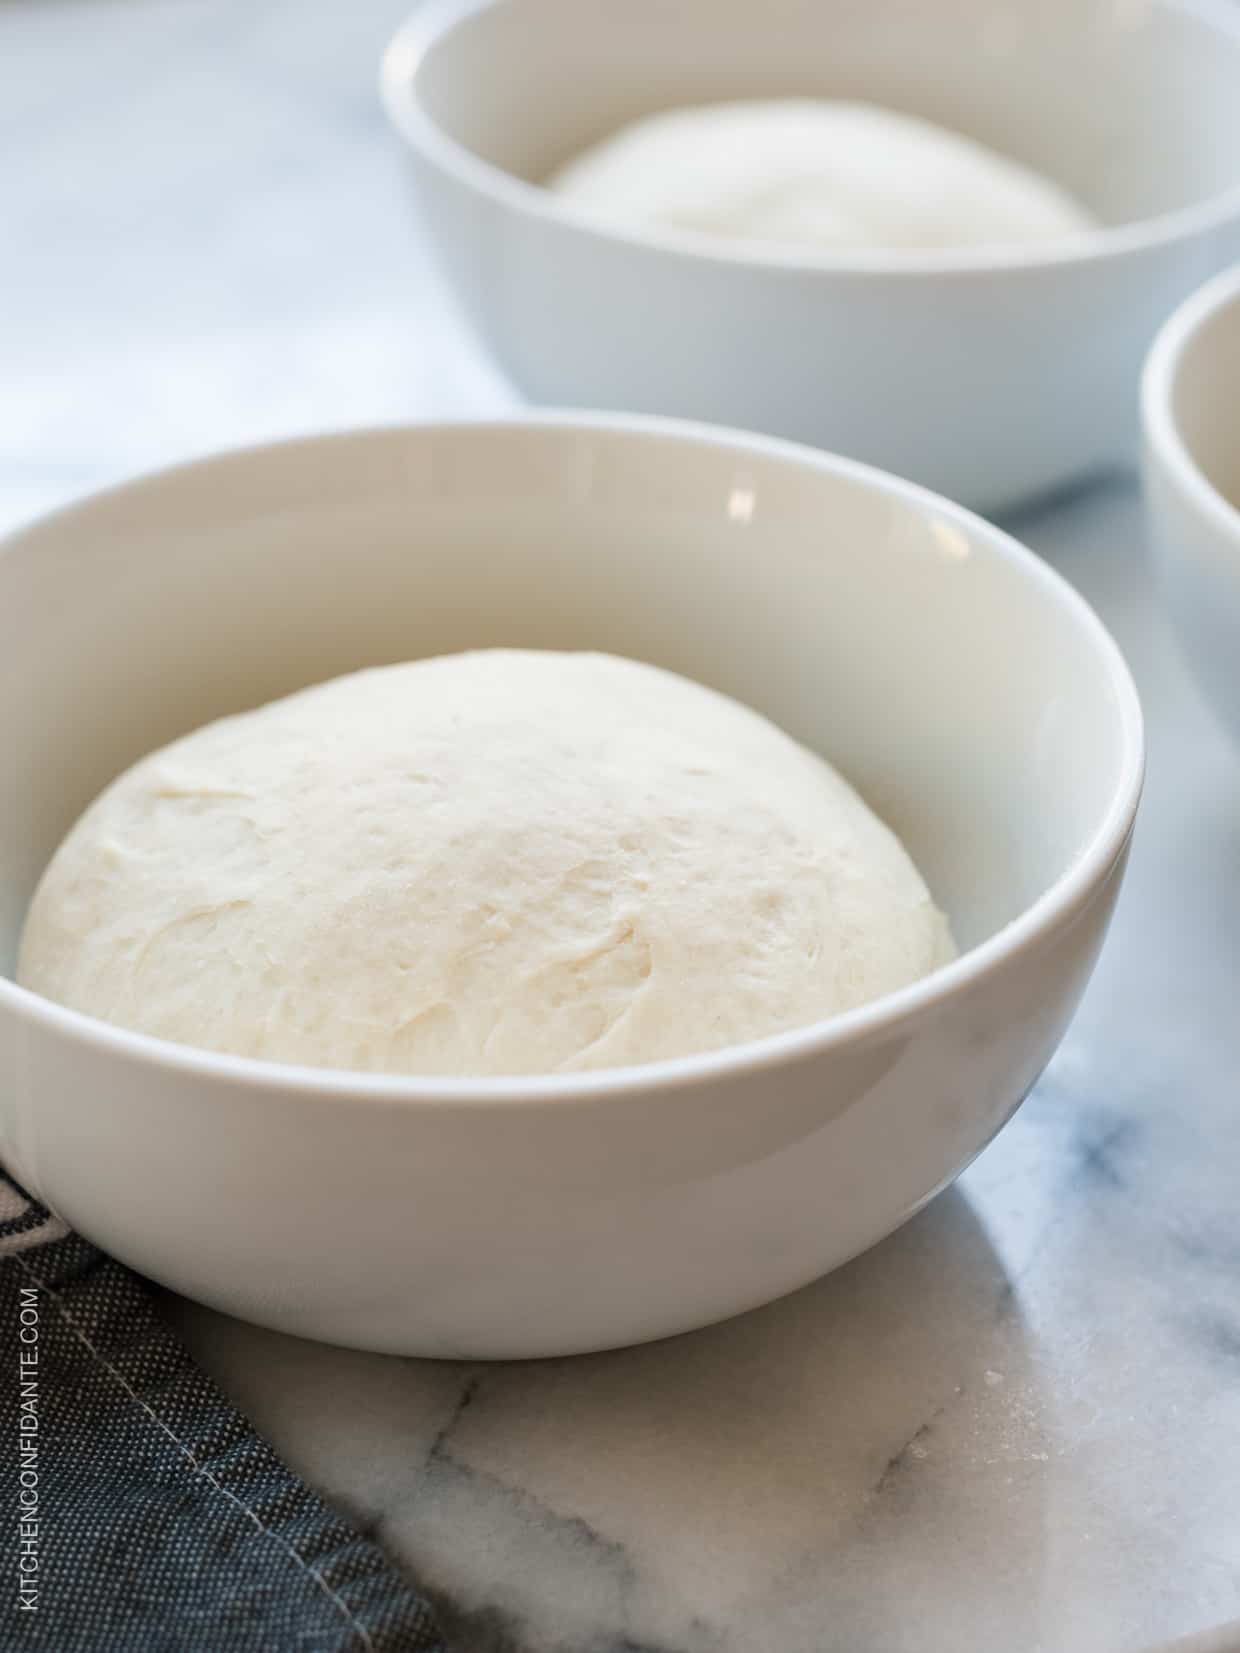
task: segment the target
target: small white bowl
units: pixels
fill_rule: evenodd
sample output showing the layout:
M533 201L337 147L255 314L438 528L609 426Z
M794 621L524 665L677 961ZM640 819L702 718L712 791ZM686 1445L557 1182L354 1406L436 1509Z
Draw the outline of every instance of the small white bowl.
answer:
M1240 269L1239 265L1203 287L1166 322L1150 353L1143 380L1142 405L1145 433L1145 478L1157 572L1188 658L1200 682L1235 735L1240 738Z
M1054 1050L1090 971L1115 899L1142 778L1142 726L1132 682L1110 637L1072 588L997 529L908 484L839 459L765 440L655 421L603 416L348 434L235 453L151 477L92 499L13 535L0 551L0 821L8 822L0 894L0 970L11 971L25 905L56 844L91 796L140 754L209 719L363 665L492 644L601 649L651 660L734 694L833 758L908 843L966 952L933 977L838 1019L710 1055L596 1074L481 1081L355 1076L207 1054L118 1030L0 982L0 1156L72 1224L134 1267L203 1302L296 1334L381 1350L459 1357L558 1354L653 1338L728 1316L800 1285L882 1237L960 1170L1009 1116Z
M992 0L817 5L793 0L440 0L420 8L390 44L381 73L384 103L409 152L428 227L470 318L516 384L539 402L621 408L701 418L809 442L881 465L989 512L1136 454L1136 395L1141 359L1160 321L1202 278L1240 254L1240 8L1225 0L1032 0L996 8ZM1028 249L785 253L695 236L647 232L587 218L538 185L558 163L632 118L676 104L790 94L855 97L937 119L1038 168L1075 192L1107 226L1056 245Z

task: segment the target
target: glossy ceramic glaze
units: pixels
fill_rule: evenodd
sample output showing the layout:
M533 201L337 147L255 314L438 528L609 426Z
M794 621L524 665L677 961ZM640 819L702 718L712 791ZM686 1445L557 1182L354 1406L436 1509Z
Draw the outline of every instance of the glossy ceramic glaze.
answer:
M851 463L760 439L648 420L558 418L348 434L229 454L108 492L12 536L0 554L0 742L15 760L0 774L2 818L13 823L0 895L0 965L10 972L26 901L56 843L91 795L138 755L207 719L362 665L487 644L607 648L676 669L747 701L832 758L904 837L966 951L929 980L834 1021L705 1057L584 1076L448 1082L327 1073L206 1055L105 1027L0 981L0 1070L18 1077L0 1097L0 1156L77 1228L131 1265L191 1296L269 1326L348 1345L435 1355L539 1355L649 1339L728 1316L800 1285L888 1233L958 1171L1008 1118L1054 1050L1089 974L1117 892L1141 782L1142 738L1137 698L1118 652L1094 615L1063 581L997 530L922 490Z
M1160 581L1190 663L1200 683L1234 734L1240 737L1240 319L1240 265L1209 283L1167 322L1150 354L1143 382L1146 488L1153 521L1152 541Z
M806 0L679 0L441 0L418 11L389 47L382 78L386 107L407 145L428 229L467 312L501 364L533 399L559 405L619 407L712 420L810 442L884 466L984 510L1035 495L1135 452L1137 382L1142 356L1163 316L1206 276L1240 251L1240 12L1225 1L1077 0L819 5ZM704 238L636 233L579 215L536 184L560 162L633 117L675 104L793 94L857 98L910 111L963 131L1042 170L1076 193L1105 223L1101 232L1029 251L786 255Z

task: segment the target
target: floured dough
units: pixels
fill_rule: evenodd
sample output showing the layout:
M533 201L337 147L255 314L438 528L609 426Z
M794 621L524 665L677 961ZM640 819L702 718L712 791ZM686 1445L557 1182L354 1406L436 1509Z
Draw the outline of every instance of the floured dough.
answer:
M548 180L551 187L575 205L614 220L750 240L801 246L921 248L1038 243L1095 228L1094 219L1061 188L1035 172L976 142L925 121L869 105L790 99L765 102L739 102L678 109L637 121L573 159Z
M903 848L832 769L751 710L685 679L626 659L592 655L488 650L361 672L201 729L136 764L87 809L53 859L32 902L21 949L19 980L38 993L128 1028L216 1051L329 1067L430 1074L499 1075L610 1067L713 1049L826 1017L913 981L953 955L949 932Z

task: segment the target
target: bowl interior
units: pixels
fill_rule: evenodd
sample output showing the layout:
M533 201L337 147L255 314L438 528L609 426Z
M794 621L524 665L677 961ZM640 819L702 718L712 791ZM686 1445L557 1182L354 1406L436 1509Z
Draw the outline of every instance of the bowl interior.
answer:
M493 644L610 650L668 666L749 702L835 762L907 842L966 946L1009 922L1062 875L1097 831L1134 759L1122 670L1096 621L1055 577L985 524L920 492L844 463L777 447L600 421L357 433L222 457L102 495L18 534L0 553L0 750L0 821L6 823L0 907L0 967L11 973L24 910L43 866L80 810L118 771L152 748L210 719L363 665Z
M1224 7L1179 5L1167 0L951 0L867 0L867 4L823 5L814 0L679 0L675 7L657 0L519 0L444 0L413 28L430 40L412 73L407 93L441 131L477 156L528 181L540 181L560 162L631 119L670 106L735 98L804 95L866 100L923 116L983 141L1053 177L1110 224L1146 218L1205 200L1240 184L1240 23Z
M1189 455L1218 493L1240 512L1240 427L1236 415L1240 386L1240 280L1233 280L1230 298L1208 313L1184 341L1169 388L1169 414Z

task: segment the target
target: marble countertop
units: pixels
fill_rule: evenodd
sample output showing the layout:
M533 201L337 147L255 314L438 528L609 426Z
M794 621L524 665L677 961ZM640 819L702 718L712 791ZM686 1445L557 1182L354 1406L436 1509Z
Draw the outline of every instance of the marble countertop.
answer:
M1094 601L1130 657L1150 720L1149 787L1121 911L1084 1006L1050 1069L1014 1121L953 1190L871 1254L795 1296L722 1327L641 1349L542 1364L467 1366L375 1357L297 1343L173 1301L169 1306L198 1355L295 1467L429 1585L464 1653L1124 1653L1240 1615L1240 765L1186 678L1149 589L1138 498L1120 476L1011 525ZM498 410L514 398L473 349L429 266L373 92L377 55L405 0L21 0L0 10L0 527L125 474L218 446L324 426Z

